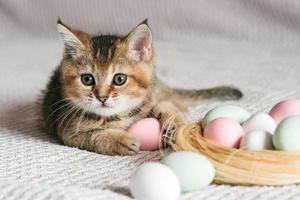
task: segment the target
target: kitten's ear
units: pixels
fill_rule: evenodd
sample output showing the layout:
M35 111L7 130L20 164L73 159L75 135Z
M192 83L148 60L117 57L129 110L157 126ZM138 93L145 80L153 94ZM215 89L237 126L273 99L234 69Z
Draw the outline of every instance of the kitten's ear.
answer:
M65 49L65 53L71 55L71 56L75 56L81 53L85 48L85 46L82 39L81 40L80 36L82 37L85 33L73 30L64 24L62 23L60 19L58 19L57 24L57 29L64 43Z
M137 26L126 36L126 40L128 48L128 57L138 62L139 62L150 57L152 53L152 34L150 29L147 23L147 19Z

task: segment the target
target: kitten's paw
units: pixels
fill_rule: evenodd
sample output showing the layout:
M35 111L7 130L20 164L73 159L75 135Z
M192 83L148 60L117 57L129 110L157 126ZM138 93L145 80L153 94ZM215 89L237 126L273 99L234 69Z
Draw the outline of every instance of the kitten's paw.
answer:
M181 115L179 113L173 114L175 113L164 112L166 113L160 113L158 116L158 120L160 121L163 134L162 137L162 144L164 148L168 147L169 145L170 144L176 142L174 141L178 130L183 126L186 124L185 118Z
M170 143L173 143L174 141L175 136L177 132L182 126L186 124L186 117L185 113L178 109L173 103L165 101L163 101L156 105L153 109L154 116L160 121L161 126L163 134L162 137L162 143L163 147L168 147Z
M133 137L125 133L126 134L121 134L115 137L115 144L113 150L114 154L117 155L134 155L138 153L139 151L139 144L137 140Z
M167 133L171 133L177 130L186 123L183 117L179 115L176 116L176 115L169 113L161 113L159 117L158 118L161 124L163 131Z
M133 137L128 134L127 132L118 130L111 130L105 133L101 132L93 136L95 137L91 140L96 142L92 145L94 146L93 152L94 151L97 153L108 155L134 155L138 153L139 149L139 144L137 140Z

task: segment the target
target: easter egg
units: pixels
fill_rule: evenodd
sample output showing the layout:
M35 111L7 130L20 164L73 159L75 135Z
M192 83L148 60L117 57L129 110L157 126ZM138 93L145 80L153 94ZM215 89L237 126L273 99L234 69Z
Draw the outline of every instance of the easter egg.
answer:
M134 199L143 200L156 200L160 199L167 200L178 200L180 193L180 184L178 179L171 169L164 165L160 163L151 162L142 165L136 169L131 178L129 187L130 187L131 194L136 198Z
M273 137L273 144L276 149L281 150L289 151L300 150L300 116L292 116L286 118L280 122L275 131Z
M222 117L230 118L236 121L241 124L242 123L248 119L251 116L249 112L242 108L237 106L229 105L221 105L223 106L219 106L209 111L204 117L202 122L204 127L210 122L215 119Z
M146 150L150 151L153 150L157 150L159 147L161 139L160 130L160 124L158 120L154 118L145 118L143 119L138 121L130 126L128 130L129 134L133 136L139 141L141 150Z
M167 166L175 173L179 180L181 186L182 192L188 192L198 190L204 187L209 185L213 180L215 175L215 170L211 162L204 156L200 154L192 152L186 151L182 151L176 152L170 154L164 158L160 161Z
M256 151L267 149L269 150L273 149L272 138L272 134L262 130L255 130L249 132L244 135L241 141L240 148Z
M249 118L246 122L243 123L243 128L245 133L257 130L265 131L269 133L273 134L277 125L273 119L269 114L265 113L257 113Z
M278 103L272 108L270 112L270 116L274 119L274 121L278 124L284 119L287 117L296 115L300 115L300 102L299 100L289 99L290 100L285 100Z
M241 138L244 136L244 132L242 128L238 122L229 118L217 118L209 123L204 130L204 137L213 143L224 147L233 148L237 148L239 147Z

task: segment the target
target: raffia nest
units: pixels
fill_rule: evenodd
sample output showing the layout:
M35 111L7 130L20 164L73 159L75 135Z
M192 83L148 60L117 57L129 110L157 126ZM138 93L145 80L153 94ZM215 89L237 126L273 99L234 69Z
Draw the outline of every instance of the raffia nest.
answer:
M214 182L218 184L247 185L283 185L300 183L300 152L290 152L266 150L262 151L249 151L241 149L229 148L224 148L213 144L207 141L202 135L203 129L200 121L199 123L195 123L189 124L181 128L175 136L175 142L170 146L176 151L180 151L184 150L198 152L206 156L213 164L216 170L216 174Z

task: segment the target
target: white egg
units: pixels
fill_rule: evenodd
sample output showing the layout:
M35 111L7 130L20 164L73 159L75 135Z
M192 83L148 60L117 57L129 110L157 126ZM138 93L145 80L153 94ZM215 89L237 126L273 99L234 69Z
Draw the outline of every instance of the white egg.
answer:
M179 199L181 189L180 188L180 184L177 176L173 173L171 169L162 164L158 163L151 162L142 165L136 169L132 176L130 184L130 189L131 193L136 199L141 200L156 200L160 199L167 200L175 200Z
M242 139L240 144L240 148L244 148L242 149L257 151L266 149L270 150L273 149L272 138L272 134L269 133L265 131L260 130L257 130L246 133L245 135Z
M249 132L256 130L260 130L265 131L269 133L273 134L276 128L276 124L272 117L269 114L265 113L257 113L249 118L243 125L243 128L246 133Z

